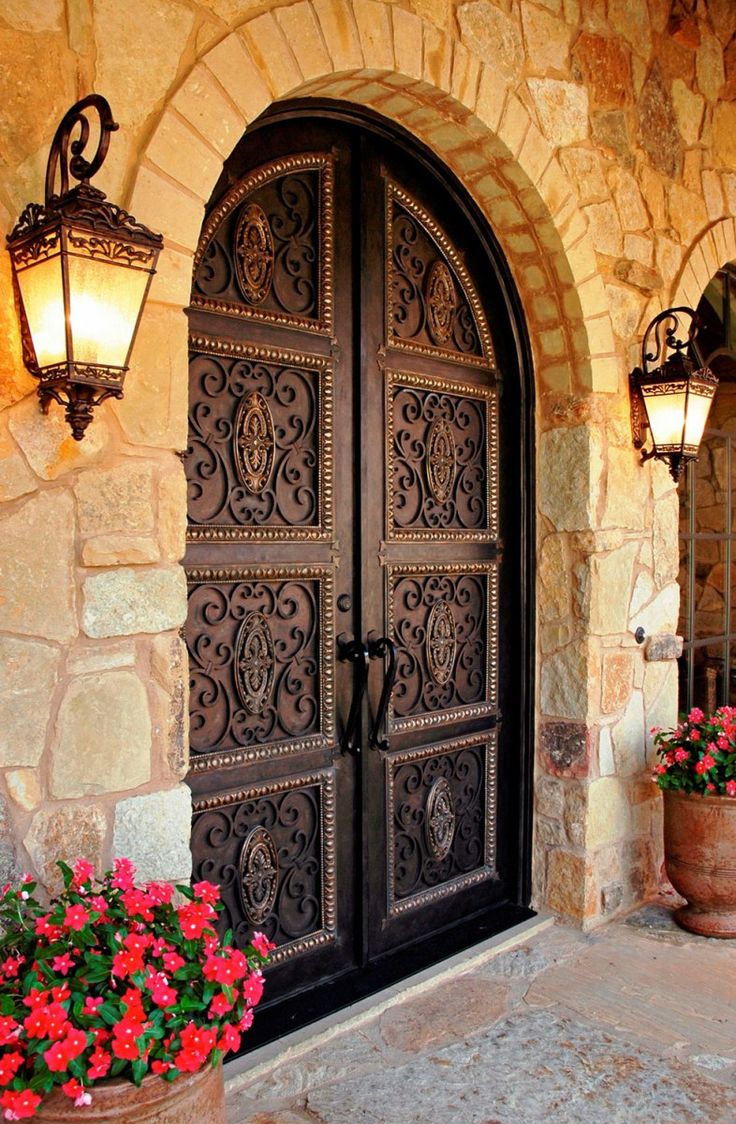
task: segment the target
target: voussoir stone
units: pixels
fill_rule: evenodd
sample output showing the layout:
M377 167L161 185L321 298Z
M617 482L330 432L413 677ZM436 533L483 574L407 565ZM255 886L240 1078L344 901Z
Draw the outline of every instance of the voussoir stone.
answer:
M0 630L65 642L77 634L74 570L74 511L72 497L63 491L53 490L33 495L11 514L0 521ZM43 549L41 544L53 544L53 549Z
M151 724L146 691L143 683L133 671L121 670L81 676L72 680L60 705L52 754L51 787L54 796L62 799L132 789L146 783L151 775Z
M56 807L44 807L37 812L24 839L24 845L43 884L50 893L58 892L62 885L62 878L55 861L61 860L71 864L78 858L83 858L94 864L98 873L102 873L102 857L107 828L107 821L103 808L89 801L84 801L71 805Z
M188 881L191 875L191 853L189 845L192 809L190 789L182 784L170 790L131 797L118 802L115 811L113 827L113 854L126 856L132 860L142 880Z
M0 766L36 766L40 761L44 748L52 694L57 681L60 656L59 650L50 645L6 636L0 638Z
M84 603L82 617L84 631L88 637L97 637L162 632L177 628L183 623L186 613L186 581L184 572L178 565L155 568L121 568L90 576L83 583Z

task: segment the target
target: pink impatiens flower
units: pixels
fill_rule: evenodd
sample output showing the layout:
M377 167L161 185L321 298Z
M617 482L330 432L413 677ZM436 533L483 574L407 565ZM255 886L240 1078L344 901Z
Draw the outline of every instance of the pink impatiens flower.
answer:
M725 790L726 794L730 797L736 797L736 780L731 779L725 783Z

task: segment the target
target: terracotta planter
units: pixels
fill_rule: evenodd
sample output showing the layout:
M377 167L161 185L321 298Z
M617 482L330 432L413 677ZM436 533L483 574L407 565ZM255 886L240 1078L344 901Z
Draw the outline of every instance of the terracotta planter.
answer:
M674 913L677 923L687 930L709 937L736 938L736 799L725 796L707 796L664 791L664 840L666 869L673 886L689 903Z
M195 1073L181 1076L171 1084L156 1075L147 1076L139 1088L129 1082L105 1081L92 1089L92 1105L76 1108L72 1100L56 1089L43 1102L33 1119L49 1124L80 1124L84 1121L99 1124L114 1122L118 1124L145 1124L226 1124L222 1064L213 1069L209 1064Z

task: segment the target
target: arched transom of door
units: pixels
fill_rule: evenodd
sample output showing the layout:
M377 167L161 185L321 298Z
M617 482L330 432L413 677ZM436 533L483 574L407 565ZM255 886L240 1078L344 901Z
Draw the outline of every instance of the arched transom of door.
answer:
M501 501L498 331L482 281L484 255L467 214L421 162L370 129L328 118L264 125L236 149L208 212L197 252L190 310L189 533L188 553L193 847L195 874L221 883L226 923L242 942L255 926L276 942L271 998L348 973L497 904L518 900L520 807L499 815L497 789L518 774L519 748L500 739L500 644L518 625L519 536ZM499 772L499 751L509 754L509 768Z

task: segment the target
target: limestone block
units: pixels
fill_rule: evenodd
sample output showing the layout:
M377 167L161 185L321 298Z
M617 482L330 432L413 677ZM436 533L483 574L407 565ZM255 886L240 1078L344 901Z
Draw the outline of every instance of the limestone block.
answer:
M623 258L616 262L614 269L614 274L617 279L624 281L648 295L661 289L663 285L663 279L657 270L643 265L640 261Z
M131 208L138 219L163 235L165 242L170 242L180 249L194 251L198 241L204 215L204 196L195 196L151 166L141 165L138 169L131 199ZM126 395L128 390L129 374L126 380ZM151 308L147 304L144 314Z
M539 555L537 574L539 585L539 611L542 622L566 617L570 613L571 605L569 574L570 567L565 555L563 538L559 535L547 535L542 543Z
M655 503L653 533L654 575L655 583L659 589L677 577L679 568L678 536L679 532L679 501L677 492L673 492Z
M497 7L482 0L472 0L461 4L456 13L462 41L467 47L485 61L492 60L495 66L510 78L516 79L520 77L524 54L521 34L516 22Z
M620 217L622 227L626 231L639 231L649 229L650 222L637 181L626 169L619 167L614 167L609 174L609 179L617 211Z
M63 0L5 0L3 7L3 19L6 24L18 30L36 33L40 31L58 31L62 29L62 23L64 15L64 7Z
M630 615L634 616L645 604L651 600L655 592L655 586L650 574L646 571L641 571L636 578L630 604Z
M364 62L357 28L350 7L339 0L315 0L313 6L317 14L321 28L335 71L339 71L362 67Z
M609 36L602 36L583 32L576 41L573 53L574 60L590 93L592 102L596 107L611 108L625 105L631 94L631 70L628 53L620 41Z
M733 169L736 165L736 103L730 102L722 102L715 106L713 113L713 150L716 163L728 169Z
M633 691L625 711L620 720L613 725L611 731L617 776L634 776L641 772L646 766L645 720L643 695L642 691Z
M677 624L679 610L680 592L678 584L674 582L665 587L651 602L630 619L629 630L634 633L639 627L644 629L646 635L663 632L674 632Z
M586 791L576 784L567 788L565 795L565 803L563 819L567 839L573 846L581 848L585 846L585 837L587 806Z
M630 541L618 549L601 556L593 556L590 561L591 583L590 620L589 624L591 632L606 635L626 632L628 627L629 608L633 581L633 567L638 551L638 544Z
M97 88L104 91L111 104L116 121L124 125L140 125L150 111L150 107L164 98L177 75L181 57L192 29L194 16L192 10L179 0L158 0L154 5L147 0L131 0L122 6L115 0L95 0L94 13Z
M691 244L708 223L708 217L705 205L699 194L678 184L673 184L670 189L669 200L669 211L671 224L678 233L682 242L686 245ZM736 112L731 123L736 126ZM732 153L736 158L736 143ZM700 179L698 175L698 185L700 188Z
M612 327L615 335L629 343L635 335L641 316L642 298L624 286L612 284L605 287L609 303Z
M66 642L77 634L74 567L74 508L71 496L63 491L52 490L32 496L10 515L0 520L0 537L2 544L0 555L0 630ZM42 549L43 545L53 544L53 549Z
M83 581L83 628L87 636L98 637L163 632L180 626L186 617L186 584L184 572L179 566L173 566L139 569L124 568L93 575Z
M42 414L37 397L33 395L26 398L10 409L8 416L9 429L31 468L43 480L54 480L69 472L96 461L107 448L109 441L109 425L106 418L107 404L96 409L83 441L75 441L61 409L52 403L48 416Z
M158 487L158 536L162 555L166 560L177 561L184 556L187 516L187 483L184 469L180 461L172 458L172 463L160 476Z
M620 221L617 213L612 203L607 201L590 205L583 208L588 221L590 233L597 251L610 256L619 256L623 250L623 239Z
M12 822L8 814L7 802L4 797L0 796L0 877L3 886L9 882L16 882L22 873L17 862L15 841Z
M136 651L135 642L131 640L115 641L86 641L82 639L67 653L66 668L68 674L77 675L123 667L133 667L136 660Z
M686 145L694 145L699 141L705 107L705 101L702 96L692 91L681 79L677 78L672 82L672 98L678 126Z
M623 112L619 110L596 111L591 114L591 138L595 147L602 149L604 153L618 158L625 166L629 167L633 165L630 140L626 118Z
M31 768L7 769L5 777L8 792L13 801L26 811L30 811L38 806L42 798L42 792L38 770Z
M575 642L543 659L541 671L541 707L543 714L552 717L566 718L570 720L585 720L588 712L588 657L587 648L583 642Z
M654 247L653 242L648 234L642 234L626 233L624 236L624 255L625 257L638 262L646 266L652 266Z
M0 766L27 765L35 766L39 763L44 749L52 695L58 679L60 652L50 645L5 636L0 638Z
M544 74L551 69L561 71L567 69L570 40L572 30L558 14L545 11L530 5L522 5L521 9L523 33L528 63L535 73Z
M185 314L178 308L164 308L148 304L144 311L135 345L123 400L114 404L114 411L130 444L182 449L187 446L187 406L188 384L187 329Z
M302 83L302 75L279 25L271 12L267 12L252 19L242 26L241 31L246 43L257 58L275 95L281 96L297 88ZM231 135L223 141L226 147L220 149L225 157L239 138ZM192 108L193 112L201 112L193 103ZM203 95L197 90L196 101Z
M610 727L604 726L600 729L598 745L598 771L601 776L608 776L615 774L615 762L613 752L613 746Z
M148 300L149 304L167 304L181 307L189 304L192 281L192 253L179 251L169 246L164 246L158 260L157 271L153 278Z
M539 503L542 511L551 521L557 530L582 530L593 526L600 493L603 460L600 434L585 426L559 427L544 433L540 437L539 472Z
M563 850L550 851L547 862L547 903L549 908L566 916L580 920L594 912L595 906L592 889L591 872L586 859Z
M157 541L153 537L137 536L129 536L121 534L110 534L98 536L84 543L82 550L82 561L85 566L98 567L125 564L144 564L159 561L161 554Z
M567 149L560 152L560 160L569 178L574 185L581 203L599 202L608 195L608 189L601 165L601 157L595 150L580 147Z
M644 4L632 4L630 0L608 0L608 17L610 24L621 37L628 42L636 53L648 58L650 52L651 38L651 27L648 6Z
M34 491L38 485L38 481L32 472L6 428L1 428L0 433L0 503L7 502Z
M574 144L587 139L589 132L588 107L588 93L586 89L573 83L549 79L541 79L533 78L528 80L528 85L539 119L540 127L552 144L561 146Z
M184 784L173 789L129 798L119 801L115 810L113 826L113 854L129 857L137 870L139 879L146 880L188 882L191 876L191 853L189 847L191 823L191 792Z
M188 765L189 721L186 692L188 669L188 662L186 644L178 635L167 635L153 637L150 642L150 654L152 679L159 689L159 699L162 716L161 724L166 736L165 753L168 766L174 776L182 777Z
M678 659L682 655L683 645L683 637L670 633L662 633L648 638L645 645L645 659L649 662L661 662Z
M562 819L565 789L563 783L556 779L548 777L539 777L535 784L535 791L536 807L539 814L554 820Z
M540 741L539 746L541 758L545 768L551 775L578 778L587 776L588 768L590 743L588 727L583 722L555 722L545 721L540 724Z
M50 788L54 797L61 799L93 795L136 788L149 781L151 773L151 725L145 686L134 672L124 669L77 677L71 681L60 706L52 755Z
M153 530L153 465L149 462L131 459L122 461L110 468L84 472L78 476L74 486L77 503L79 529L83 535L99 535L114 532L124 532L134 535L145 535Z
M718 98L725 79L723 48L715 36L704 30L696 57L696 71L698 87L708 100L714 101Z
M171 109L167 109L163 115L147 151L148 158L162 170L182 185L204 198L209 197L222 169L222 159L189 124L185 122Z
M632 446L624 448L609 447L608 453L606 500L603 521L606 526L639 530L646 527L648 520L648 506L649 484L647 473L641 469L639 453Z
M305 79L309 80L331 72L333 67L325 46L313 8L306 0L289 7L284 6L275 9L275 16L295 56L300 69ZM253 114L247 113L248 120L252 119ZM268 96L261 109L268 103ZM242 106L242 101L235 102Z
M678 709L678 668L675 660L659 663L645 663L644 693L646 716L646 735L647 763L651 766L654 762L653 735L652 729L670 729L676 725Z
M422 75L422 29L420 20L416 15L395 6L391 10L392 14L396 68L398 72L412 78L420 79Z
M601 708L604 713L609 714L617 712L623 709L629 699L632 690L634 657L632 652L606 652L603 657L602 680L602 695Z
M655 168L673 180L677 177L682 166L682 143L671 96L665 86L658 63L655 61L648 75L638 102L638 113L639 135L641 143Z
M701 177L703 197L705 202L707 214L710 220L717 221L724 215L724 197L721 185L721 177L719 173L706 170ZM733 41L736 47L736 40Z
M588 789L588 802L585 844L587 849L592 850L626 838L629 832L630 822L630 812L626 786L616 777L603 777L591 783Z
M107 820L102 806L86 800L71 805L61 806L46 806L37 812L25 837L24 844L42 883L49 893L57 893L64 883L55 861L62 860L71 865L78 858L83 858L92 863L98 874L102 873L104 865L103 854L107 828Z

